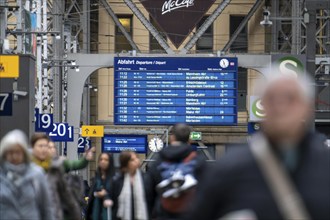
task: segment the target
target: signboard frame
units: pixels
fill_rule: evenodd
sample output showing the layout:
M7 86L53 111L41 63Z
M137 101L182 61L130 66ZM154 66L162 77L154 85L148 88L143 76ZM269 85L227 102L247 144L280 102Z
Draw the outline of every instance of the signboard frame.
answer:
M105 138L112 138L110 137L117 138L143 138L144 140L144 150L142 151L137 150L135 151L131 150L134 152L140 154L146 154L148 151L148 135L140 135L122 134L105 134L103 138L102 139L102 143L101 148L102 152L111 153L119 153L125 150L129 150L128 151L131 149L117 150L111 150L107 151L103 150L105 149L106 142L105 144ZM131 146L129 147L125 147L128 148L133 148L134 144L127 144ZM113 146L114 149L117 146ZM140 145L142 145L141 143ZM118 148L120 148L119 146Z
M169 125L180 122L192 125L205 126L233 126L237 125L238 115L238 108L237 104L238 100L238 61L236 57L115 57L114 62L114 125ZM118 106L124 105L118 101L118 92L124 88L119 88L119 81L126 81L120 77L120 73L139 71L137 64L145 61L150 69L142 69L144 68L143 64L139 70L147 72L160 71L165 72L182 72L182 75L192 72L210 74L222 73L227 74L232 74L234 78L221 78L218 75L218 80L204 80L214 84L215 88L211 89L204 87L199 88L187 87L182 87L182 90L205 90L205 92L211 90L216 91L233 91L234 96L230 97L224 96L214 97L213 101L219 99L234 103L231 105L212 104L214 108L231 108L232 114L221 113L217 114L213 113L197 114L181 114L180 117L185 117L184 121L179 120L164 122L148 122L147 120L139 122L121 122L119 117L125 113L119 113ZM195 117L200 116L201 118L211 116L215 118L219 117L218 121L224 120L226 122L191 122L187 121L187 115ZM189 80L165 79L161 81L179 82L183 84L187 81L199 81L194 79ZM126 98L130 100L134 98L145 101L145 102L153 97L139 97L127 96ZM138 81L147 81L143 84L147 85L148 79L132 80L125 79L131 83ZM212 101L212 98L206 96L205 98L201 97L191 97L194 99L199 100L203 99ZM223 87L216 88L216 82L225 83ZM175 88L160 88L156 87L153 89L176 90ZM145 87L140 87L139 90L151 90L151 88ZM192 106L188 105L188 107L195 107L202 108L203 106L196 105ZM133 69L124 68L128 65L133 65ZM141 107L153 107L146 104L141 104ZM162 97L174 100L176 97ZM150 116L146 113L140 115L145 117ZM166 69L161 67L165 61ZM233 83L231 86L225 82ZM132 90L131 85L127 90ZM182 107L187 107L187 105L182 105ZM227 62L222 63L223 59ZM168 105L169 108L174 106ZM178 114L174 114L178 118ZM161 96L156 98L162 98Z
M215 0L193 0L185 1L163 0L141 0L139 1L148 12L155 22L159 27L167 36L176 48L179 48L192 31L207 13L210 9L215 3Z
M0 99L0 116L12 116L13 112L13 94L11 93L1 93L0 91L0 97L3 97L1 98Z
M103 137L104 135L104 126L98 125L82 125L81 128L81 137ZM90 134L89 132L90 130Z
M20 68L20 59L19 55L0 55L0 78L18 78L20 73L19 74Z

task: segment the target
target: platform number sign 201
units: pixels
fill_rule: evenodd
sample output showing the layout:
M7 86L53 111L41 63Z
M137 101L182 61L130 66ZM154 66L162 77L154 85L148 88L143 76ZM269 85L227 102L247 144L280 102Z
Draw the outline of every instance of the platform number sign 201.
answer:
M0 116L11 116L12 114L12 104L13 106L12 99L12 93L0 93Z
M64 142L69 141L67 142L73 141L74 131L74 130L73 126L69 126L68 123L55 123L54 122L52 131L48 134L52 141L57 142Z

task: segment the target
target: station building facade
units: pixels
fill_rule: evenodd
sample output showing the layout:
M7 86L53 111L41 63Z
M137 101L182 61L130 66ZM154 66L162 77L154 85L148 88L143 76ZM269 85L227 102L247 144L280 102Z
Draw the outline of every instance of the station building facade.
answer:
M203 142L208 145L211 153L216 158L223 153L228 145L239 143L247 139L247 131L249 96L254 95L257 80L261 75L257 71L241 68L240 67L238 77L238 126L193 126L194 131L198 131L202 132ZM233 34L236 29L255 3L253 0L233 0L197 42L189 53L196 54L217 54L217 51L221 51ZM106 125L106 128L120 129L124 126L116 126L113 124L114 120L114 72L111 67L110 69L101 69L91 77L91 83L97 86L98 90L91 94L91 123ZM96 53L126 53L133 49L107 12L104 8L99 8L98 13L98 22L90 28L96 33L94 35L97 40L91 47ZM166 53L163 49L139 20L126 5L123 1L113 0L109 0L111 7L129 34L130 34L142 53L149 54L156 54ZM249 21L247 26L242 31L229 49L229 54L243 53L256 54L260 54L265 52L265 43L267 35L264 27L260 25L263 9L261 6ZM179 48L175 47L153 20L140 2L141 1L133 1L143 13L160 32L174 51L179 52L196 31L196 27L189 35ZM197 29L222 1L217 0L206 13L201 21L196 25ZM151 125L149 126L126 126L124 128L141 130L156 127ZM97 150L101 151L101 144L99 139L97 145ZM160 128L168 128L165 126L156 126Z

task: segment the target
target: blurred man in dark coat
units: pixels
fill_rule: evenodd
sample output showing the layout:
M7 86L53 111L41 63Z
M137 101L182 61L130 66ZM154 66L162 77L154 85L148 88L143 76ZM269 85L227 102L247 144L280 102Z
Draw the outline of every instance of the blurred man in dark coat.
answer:
M188 169L191 168L194 178L196 178L196 184L197 186L199 181L205 166L206 166L205 159L197 155L196 151L190 144L190 135L191 129L188 125L184 124L177 124L173 126L171 131L170 142L170 146L165 147L159 154L159 156L153 164L149 167L147 175L149 180L148 183L148 187L151 191L150 194L152 198L151 205L153 209L153 214L152 219L182 219L183 216L187 211L195 194L193 193L190 194L186 193L186 196L175 199L168 201L169 205L176 207L167 208L161 203L162 197L162 192L156 190L158 185L162 182L162 183L166 182L162 176L166 172L162 172L162 168L165 163L168 167L172 165L178 168L180 164L189 164L184 161L189 157L193 160L190 161L192 166L188 165ZM181 204L185 202L185 205Z
M286 173L295 190L301 199L304 208L310 219L330 219L330 150L325 144L325 137L315 132L311 132L312 117L314 94L311 82L308 80L286 75L271 78L266 84L262 97L262 103L265 111L266 117L262 124L262 131L257 135L262 135L267 142L270 150ZM239 149L234 150L224 156L205 176L205 180L202 184L194 210L187 219L192 220L227 219L288 219L284 213L283 209L274 196L274 192L263 172L253 153L252 146L243 146ZM293 204L289 202L287 206Z

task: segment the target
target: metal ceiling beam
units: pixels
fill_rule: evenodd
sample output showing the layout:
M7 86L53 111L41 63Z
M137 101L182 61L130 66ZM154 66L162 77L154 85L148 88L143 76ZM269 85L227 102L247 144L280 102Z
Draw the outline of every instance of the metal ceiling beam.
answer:
M291 54L301 54L301 40L302 42L301 35L301 29L302 25L301 22L303 22L299 19L293 19L296 18L300 18L302 15L302 0L292 0L292 19L292 41Z
M330 7L330 1L328 0L306 0L306 7L310 8L311 9L329 9Z
M235 31L233 35L230 38L230 39L225 46L224 45L223 51L228 51L231 46L237 38L243 29L248 23L249 21L262 4L263 4L264 0L257 0L248 13L238 27Z
M76 3L76 0L71 1L71 4L70 5L64 14L64 19L67 19L69 15L71 12L71 11Z
M101 3L108 13L113 20L125 37L134 50L137 50L135 51L140 52L140 50L133 40L131 35L127 32L124 26L122 25L114 11L112 9L108 1L106 0L100 0Z
M82 0L83 6L82 17L81 15L80 20L81 24L80 24L82 31L83 38L82 43L82 52L85 53L90 53L90 5L89 0Z
M2 53L4 40L6 39L7 20L7 2L4 0L0 0L0 53Z
M187 54L190 49L195 45L198 40L213 23L217 18L224 10L229 4L230 4L231 0L224 0L217 8L208 18L203 24L197 31L192 38L191 38L180 52L180 54Z
M132 0L124 0L124 1L126 4L141 22L152 35L157 41L162 48L169 54L174 54L174 52L170 47L167 42L160 33L150 22L143 14L133 2Z
M55 66L53 70L53 93L54 115L54 121L62 122L62 112L63 108L62 103L63 94L62 87L62 67L57 67ZM62 13L64 9L65 0L58 0L53 6L52 10L53 14L53 28L55 31L59 31L61 36L61 39L63 39L63 17ZM63 59L64 52L63 54L64 48L63 41L62 40L58 40L53 43L54 54L54 59Z

